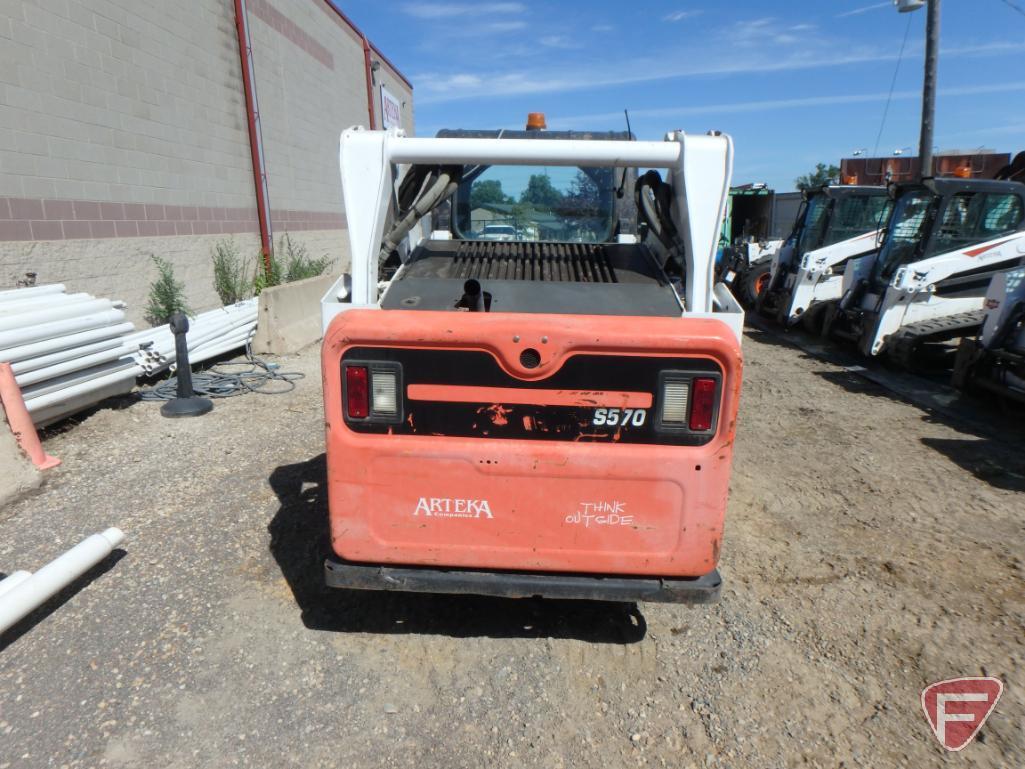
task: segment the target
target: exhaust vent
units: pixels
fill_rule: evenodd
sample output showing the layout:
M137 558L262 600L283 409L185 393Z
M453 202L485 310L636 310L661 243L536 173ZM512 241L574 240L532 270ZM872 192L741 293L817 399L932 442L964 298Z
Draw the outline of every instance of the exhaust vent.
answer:
M451 277L462 279L491 280L515 280L596 283L617 283L618 281L603 244L478 241L461 241L454 257Z

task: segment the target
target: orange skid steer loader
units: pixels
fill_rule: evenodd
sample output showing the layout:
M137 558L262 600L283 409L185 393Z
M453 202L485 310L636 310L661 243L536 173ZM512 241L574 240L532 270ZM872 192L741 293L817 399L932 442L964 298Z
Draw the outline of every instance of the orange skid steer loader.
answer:
M732 170L732 143L727 135L670 133L660 142L634 140L629 134L528 131L445 131L437 138L409 138L399 130L343 132L339 152L352 267L323 298L323 354L331 554L324 565L328 585L340 588L635 601L706 602L717 600L721 583L718 570L741 377L741 310L724 286L714 283L714 255Z

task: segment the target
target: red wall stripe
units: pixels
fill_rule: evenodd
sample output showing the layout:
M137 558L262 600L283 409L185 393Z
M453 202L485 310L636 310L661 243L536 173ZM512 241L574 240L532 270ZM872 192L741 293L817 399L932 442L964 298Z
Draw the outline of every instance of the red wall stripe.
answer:
M278 10L266 0L247 0L248 10L256 17L329 69L334 70L334 61L331 52L285 15Z

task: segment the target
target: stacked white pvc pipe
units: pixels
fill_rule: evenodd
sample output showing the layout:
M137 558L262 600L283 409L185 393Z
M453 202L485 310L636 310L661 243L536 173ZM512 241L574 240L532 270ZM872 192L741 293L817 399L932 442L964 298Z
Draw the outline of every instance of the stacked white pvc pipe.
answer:
M0 582L0 635L109 555L125 539L121 529L111 527L103 532L89 537L34 573L16 571Z
M125 338L135 327L125 320L124 303L94 297L86 293L66 293L63 284L54 284L0 291L0 362L9 362L28 410L35 425L43 425L90 406L109 396L129 392L140 372L131 354L133 347Z
M167 325L139 331L125 319L123 303L94 297L86 293L66 293L64 285L56 284L0 291L0 362L9 362L35 425L43 426L89 407L109 397L130 392L138 376L151 376L175 367L175 341ZM255 333L259 300L255 298L190 317L190 329L186 336L191 362L198 363L247 345Z
M199 314L189 320L189 330L185 336L189 352L190 362L197 363L246 345L255 333L258 302L255 298ZM147 375L153 375L175 367L175 339L166 325L128 335L127 340L137 348L132 355L140 369Z

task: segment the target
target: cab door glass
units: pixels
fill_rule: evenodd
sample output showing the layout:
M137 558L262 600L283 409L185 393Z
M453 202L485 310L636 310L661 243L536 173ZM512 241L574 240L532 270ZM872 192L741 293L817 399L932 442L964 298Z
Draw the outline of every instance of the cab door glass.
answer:
M963 192L953 196L946 206L929 254L934 255L956 251L986 241L1015 230L1022 221L1023 207L1021 197L1012 193Z

